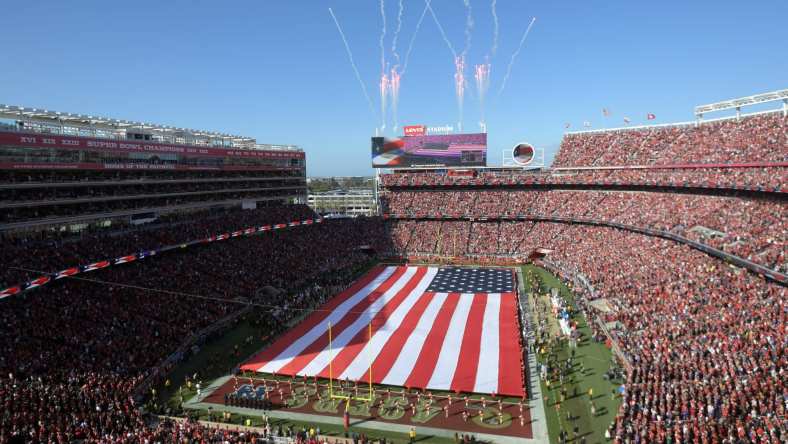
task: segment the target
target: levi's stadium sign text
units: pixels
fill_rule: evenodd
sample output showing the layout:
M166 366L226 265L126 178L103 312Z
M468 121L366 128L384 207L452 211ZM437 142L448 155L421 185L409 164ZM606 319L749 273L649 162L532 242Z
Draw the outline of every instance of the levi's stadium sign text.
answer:
M451 125L434 126L418 125L409 125L403 127L403 135L406 136L437 135L438 134L450 134L454 132L454 127Z
M453 134L406 136L398 138L382 137L372 137L372 168L402 168L432 166L461 167L486 166L487 133L475 133L473 134Z
M426 134L426 125L412 125L403 127L403 132L405 136L421 136Z

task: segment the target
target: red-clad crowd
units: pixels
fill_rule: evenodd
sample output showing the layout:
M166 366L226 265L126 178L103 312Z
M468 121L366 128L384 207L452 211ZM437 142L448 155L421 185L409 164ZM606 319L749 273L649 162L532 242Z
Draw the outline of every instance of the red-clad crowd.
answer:
M390 188L417 187L458 187L479 186L502 187L523 185L530 186L575 187L579 186L594 187L602 186L635 187L698 188L764 191L786 193L788 180L788 166L770 166L769 167L685 168L637 168L593 169L565 168L542 171L505 169L481 172L477 172L468 176L454 176L440 173L418 172L398 172L381 176L381 185Z
M403 220L388 222L399 254L407 255L422 253L425 245L435 245L428 253L471 256L497 244L497 253L526 256L538 248L551 250L546 259L558 267L591 283L593 291L586 294L587 299L604 299L611 311L605 313L583 308L606 322L621 325L612 332L632 365L626 379L624 401L611 433L616 443L739 442L781 442L788 437L785 415L788 404L788 338L785 327L788 317L788 289L736 268L680 243L607 227L547 222L486 222ZM436 233L428 242L422 236L426 233Z
M634 165L709 164L721 163L726 164L754 162L788 162L788 118L781 112L772 112L737 119L733 118L696 124L658 126L607 131L593 131L567 134L553 163L554 167Z
M233 301L254 299L273 308L266 316L266 335L280 331L291 317L322 302L328 295L320 288L344 288L373 260L363 246L381 247L385 241L383 227L378 221L360 219L356 220L328 220L320 224L292 228L166 252L140 261L112 267L85 276L85 280L64 279L48 286L3 299L0 320L0 404L0 442L16 439L41 442L69 442L83 438L88 442L137 442L134 434L145 432L132 394L135 388L155 367L178 348L186 338L245 306ZM284 291L268 293L262 300L256 291L270 286ZM304 208L293 208L290 217L302 214ZM171 230L188 231L187 226L175 225ZM130 245L118 237L116 246ZM145 241L158 242L162 238L150 237ZM115 247L107 243L108 255ZM183 234L169 233L172 238Z
M596 298L604 298L613 311L599 314L606 322L618 322L621 327L613 333L633 366L626 379L624 401L616 421L616 442L666 443L670 434L672 442L781 442L787 438L788 378L788 338L785 327L788 316L788 292L784 286L769 283L750 273L737 269L686 246L665 239L649 237L610 228L541 223L532 232L553 249L550 260L573 273L582 275L593 284Z
M614 186L727 189L786 193L788 180L788 118L777 112L736 119L731 119L694 125L683 125L575 133L566 135L550 169L542 170L525 170L506 168L476 171L471 174L452 175L425 171L414 172L398 171L381 177L383 187L511 186L516 185L564 187L583 186Z
M381 194L383 211L393 217L438 218L444 217L494 220L498 218L511 219L519 216L564 217L597 220L668 232L701 242L774 270L784 272L788 271L788 220L785 216L788 201L778 198L751 198L697 194L681 194L662 192L649 192L546 190L528 190L506 191L478 189L480 190L456 191L422 190L388 190ZM459 254L507 254L519 233L490 228L488 223L465 224L445 223L440 231L439 225L417 228L420 234L411 249L422 253L455 251ZM393 232L394 245L402 246L412 228ZM445 243L455 238L462 240L462 248ZM438 235L425 238L430 232Z

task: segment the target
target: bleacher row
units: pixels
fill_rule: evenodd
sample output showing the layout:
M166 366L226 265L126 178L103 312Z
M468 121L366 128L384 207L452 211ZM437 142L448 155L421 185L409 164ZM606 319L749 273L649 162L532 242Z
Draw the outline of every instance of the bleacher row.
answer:
M382 196L384 212L392 217L419 218L447 217L490 220L520 216L553 216L583 218L617 223L670 232L711 246L780 272L788 271L786 248L788 244L788 219L784 218L785 201L778 199L753 199L725 196L681 194L656 192L586 191L551 190L487 191L481 187L479 191L415 191L401 190L385 192ZM465 223L457 239L463 246L457 253L512 254L506 234L487 222ZM441 242L429 242L432 237L412 236L418 238L420 253L445 253L445 249L451 246ZM427 232L438 232L437 228L423 228ZM407 248L398 235L400 249Z
M779 112L693 125L625 129L613 131L595 131L566 134L550 170L542 171L508 171L484 170L469 176L422 172L414 173L402 171L382 176L382 184L385 188L416 187L513 186L606 186L686 188L700 188L785 193L788 177L788 118Z
M519 186L542 187L628 187L651 187L658 188L730 190L784 193L788 192L788 163L782 165L742 167L667 167L596 169L569 168L544 172L482 172L469 177L440 174L399 172L382 176L382 185L390 189L413 187L469 187L479 186L502 187Z
M598 131L567 134L562 141L561 147L553 162L553 167L570 167L632 165L697 164L733 164L759 162L782 163L788 161L786 150L788 143L788 118L779 111L735 119L727 119L699 124L624 129L616 131Z
M21 283L45 273L53 273L67 268L142 251L154 251L160 248L205 238L223 232L245 229L256 224L267 225L295 220L302 220L314 217L314 213L305 205L277 206L251 211L202 211L162 216L157 224L148 224L137 227L127 227L123 230L85 232L73 237L56 232L38 232L36 236L5 233L0 238L4 246L0 251L0 262L5 265L0 271L0 289Z

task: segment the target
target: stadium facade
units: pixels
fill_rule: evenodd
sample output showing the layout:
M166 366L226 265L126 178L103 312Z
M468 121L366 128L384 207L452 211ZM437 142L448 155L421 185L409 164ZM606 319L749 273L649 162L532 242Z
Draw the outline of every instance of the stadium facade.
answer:
M15 106L0 105L0 181L4 197L0 203L0 231L11 231L46 228L76 231L95 225L120 224L154 220L164 214L206 210L210 208L251 207L306 202L305 153L294 145L258 144L254 138L221 133L76 114L54 112Z

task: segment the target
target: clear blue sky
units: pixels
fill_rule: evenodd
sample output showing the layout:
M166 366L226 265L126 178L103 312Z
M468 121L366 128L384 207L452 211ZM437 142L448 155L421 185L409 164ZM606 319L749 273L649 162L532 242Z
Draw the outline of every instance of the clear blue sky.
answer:
M256 136L259 142L299 144L307 151L308 175L370 175L369 138L381 119L369 111L327 8L331 6L343 26L360 71L377 110L381 20L378 0L286 1L259 1L5 2L0 19L4 42L0 63L0 103L30 106ZM657 123L690 120L695 105L788 87L787 35L788 4L785 0L743 1L724 0L662 1L532 1L498 0L497 5L500 27L498 51L492 61L492 79L487 110L491 163L499 163L501 150L524 140L547 149L550 158L560 142L566 121L578 129L586 119L598 127L619 125L626 114L637 124L650 112L657 115ZM416 39L409 66L401 85L399 121L405 124L450 124L458 121L451 54L428 13ZM481 62L492 46L493 24L489 0L470 0L474 22L468 54L469 64ZM464 47L465 11L462 0L433 0L433 7L458 52ZM398 47L404 53L425 3L420 0L406 0ZM496 97L508 61L532 15L538 18L501 97ZM480 116L471 71L465 106L465 129L474 128ZM397 18L398 0L387 0L386 58L394 59L390 49ZM602 117L603 106L613 111L608 120Z

